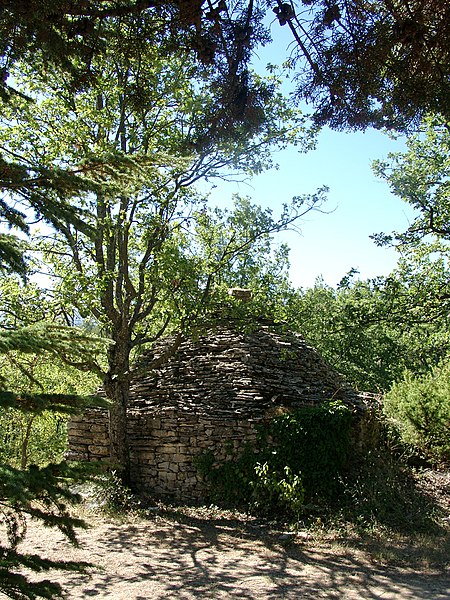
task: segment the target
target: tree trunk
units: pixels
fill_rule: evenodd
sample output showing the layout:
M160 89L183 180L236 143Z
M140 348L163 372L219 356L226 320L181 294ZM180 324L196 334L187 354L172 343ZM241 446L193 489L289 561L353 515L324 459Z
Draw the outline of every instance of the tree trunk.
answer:
M125 484L130 484L130 465L127 429L127 414L130 382L129 375L129 346L128 331L123 331L112 337L116 343L109 349L109 370L104 382L104 387L107 398L112 402L109 413L110 458L120 477Z
M129 484L130 478L129 451L127 433L127 411L129 391L129 383L126 381L119 381L115 380L104 386L107 391L107 396L112 402L109 412L110 459L114 466L117 470L120 477L125 484Z
M28 419L25 431L22 438L21 449L21 469L23 470L26 468L28 460L28 449L31 432L35 417L36 416L32 416L32 417Z

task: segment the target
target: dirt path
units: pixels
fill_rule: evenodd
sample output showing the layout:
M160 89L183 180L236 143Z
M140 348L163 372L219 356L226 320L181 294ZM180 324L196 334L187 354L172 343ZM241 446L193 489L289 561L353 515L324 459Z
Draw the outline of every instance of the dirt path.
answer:
M343 548L310 548L308 544L293 541L286 536L261 536L257 529L248 525L244 527L228 519L192 522L173 522L160 517L149 521L141 520L124 524L100 521L91 529L79 536L83 545L82 549L74 549L56 532L33 525L20 549L42 553L55 558L86 560L96 564L97 568L88 575L52 573L50 579L64 583L68 600L89 598L125 600L189 599L240 599L244 600L299 599L403 599L449 600L450 596L450 577L443 573L421 573L371 564L362 552Z

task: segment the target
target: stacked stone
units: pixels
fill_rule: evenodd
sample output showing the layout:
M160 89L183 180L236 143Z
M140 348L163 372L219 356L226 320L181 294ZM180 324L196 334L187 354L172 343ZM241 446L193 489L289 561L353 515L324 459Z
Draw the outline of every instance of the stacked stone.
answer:
M213 335L202 338L194 343L190 341L183 343L173 358L150 377L141 378L132 385L133 406L143 409L151 409L157 406L172 407L182 411L196 410L207 413L213 410L234 414L252 415L260 413L262 409L275 405L296 406L321 403L332 398L340 399L353 405L358 404L357 396L335 371L297 333L282 334L266 326L253 333L243 334L224 328L216 330ZM163 352L164 347L158 347L154 353Z
M264 326L251 333L241 333L223 325L197 340L184 342L175 355L160 368L135 380L131 386L128 425L132 480L140 491L163 496L170 495L183 500L198 500L204 495L205 489L195 463L199 456L211 451L218 462L239 452L256 437L256 427L278 407L295 407L320 404L331 399L340 399L358 408L357 396L331 367L297 334L283 332L274 327ZM107 457L109 443L106 411L89 411L84 417L73 419L69 431L69 442L72 458L100 461ZM154 356L164 352L170 342L166 340L153 349Z
M131 413L129 423L129 432L131 444L131 477L137 489L145 494L174 497L186 501L198 500L205 496L205 487L195 461L208 452L212 453L217 463L238 454L246 442L254 441L256 437L255 422L241 420L237 418L227 418L186 413L180 415L178 411L173 409L158 412L158 416Z
M99 409L90 409L82 415L74 416L69 423L68 430L69 450L66 457L71 460L83 460L90 461L107 460L109 457L109 434L108 415L107 411Z

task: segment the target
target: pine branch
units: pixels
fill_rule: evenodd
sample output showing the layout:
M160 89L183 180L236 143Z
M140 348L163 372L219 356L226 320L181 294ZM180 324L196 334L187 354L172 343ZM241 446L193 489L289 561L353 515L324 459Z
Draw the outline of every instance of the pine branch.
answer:
M24 554L17 551L17 546L26 533L26 517L38 519L47 526L58 528L72 544L78 544L74 528L87 528L86 523L70 515L66 503L75 503L80 501L80 496L70 490L69 485L76 480L89 479L93 471L63 462L58 465L52 464L42 468L32 465L27 469L21 470L5 465L0 465L0 520L6 528L9 546L0 545L0 590L11 598L25 599L44 598L58 598L63 596L62 586L47 580L31 582L28 577L20 572L24 567L36 573L57 569L78 572L86 572L92 565L86 562L81 562L47 559L34 554Z
M53 411L71 415L80 414L89 407L106 407L109 405L108 401L101 397L92 395L86 396L71 394L59 394L45 393L39 394L21 393L17 393L10 391L0 391L0 406L6 408L12 408L27 412L39 414L45 411Z

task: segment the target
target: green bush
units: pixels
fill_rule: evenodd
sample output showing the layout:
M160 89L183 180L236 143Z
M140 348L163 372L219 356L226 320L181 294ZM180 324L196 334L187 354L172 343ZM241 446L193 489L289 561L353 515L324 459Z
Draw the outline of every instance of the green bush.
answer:
M214 455L212 451L205 452L195 460L195 465L199 472L203 477L209 487L209 495L212 502L223 503L230 506L240 506L249 503L252 494L250 482L255 478L255 468L257 461L255 450L250 444L246 444L244 451L236 457L230 449L229 454L230 458L217 465Z
M268 423L260 427L258 438L255 447L247 446L243 454L217 464L211 451L197 459L197 467L209 485L211 500L233 505L245 504L260 512L280 510L298 514L304 502L319 498L331 498L338 492L341 480L349 459L351 443L351 426L352 416L349 408L338 402L332 402L319 406L304 407L275 417Z
M319 406L304 407L277 417L261 429L260 436L261 459L266 462L277 472L282 472L287 465L293 473L301 474L307 500L317 497L332 497L338 490L341 476L347 465L351 446L351 431L352 417L351 410L340 402L330 402Z
M435 462L446 461L450 460L450 363L435 368L431 373L417 377L410 372L406 372L403 380L394 384L384 399L384 410L387 416L394 420L400 432L401 437L404 443L415 446L428 459Z
M300 512L303 507L305 494L301 474L293 474L289 466L285 466L282 473L271 470L267 462L263 463L257 463L254 468L255 476L254 480L250 482L253 491L252 498L252 508L264 513L269 513L278 509L285 511L291 512L298 517Z

